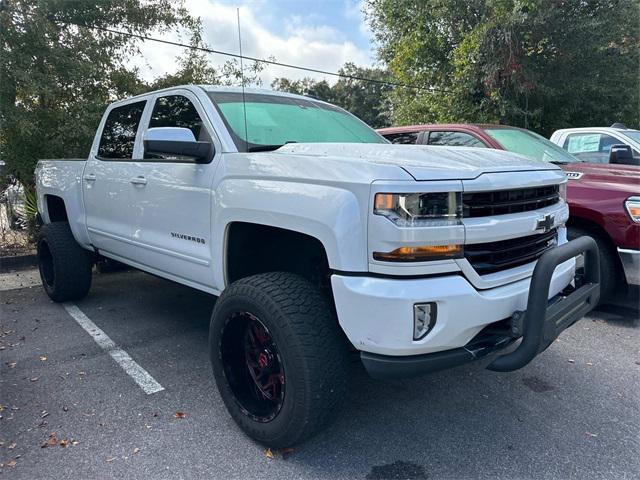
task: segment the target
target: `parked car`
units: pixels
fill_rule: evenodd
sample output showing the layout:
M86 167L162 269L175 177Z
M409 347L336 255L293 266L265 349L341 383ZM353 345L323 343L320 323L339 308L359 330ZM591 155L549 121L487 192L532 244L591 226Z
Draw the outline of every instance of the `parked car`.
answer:
M560 146L581 160L593 163L611 163L640 165L640 130L627 129L623 124L615 124L610 127L593 127L561 129L554 132L551 137L551 141Z
M585 163L543 137L527 130L508 126L472 124L452 124L448 125L422 125L388 128L377 131L394 143L414 143L432 145L465 146L500 149L522 154L532 158L560 165L568 176L567 196L570 210L570 217L567 224L569 238L577 238L583 235L588 235L594 238L598 244L600 252L601 282L601 297L603 302L609 300L625 285L640 283L640 168L627 165L602 165Z
M492 356L489 369L508 372L525 366L564 330L593 308L599 296L596 242L588 238L566 241L565 175L557 166L506 152L392 145L355 117L338 107L302 96L251 89L185 86L149 93L111 104L103 115L87 160L40 160L36 170L38 205L43 224L38 241L39 269L45 291L56 303L83 298L90 290L92 264L97 254L220 297L212 313L208 342L214 376L223 401L234 420L251 437L272 447L288 447L310 436L329 421L346 395L349 350L357 353L368 372L376 378L397 378L425 373ZM587 279L581 287L572 289L576 256L587 251ZM502 350L522 338L513 351Z

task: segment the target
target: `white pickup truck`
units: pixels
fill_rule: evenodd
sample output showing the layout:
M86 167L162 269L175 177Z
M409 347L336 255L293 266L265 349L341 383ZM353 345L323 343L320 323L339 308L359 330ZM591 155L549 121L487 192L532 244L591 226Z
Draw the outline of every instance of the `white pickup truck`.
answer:
M369 127L340 108L306 97L260 90L187 85L145 94L109 105L99 126L88 159L40 160L36 170L38 202L42 226L38 242L40 272L46 293L57 303L80 299L90 290L93 261L105 257L220 297L212 314L209 339L213 372L223 401L239 426L254 439L273 447L290 446L306 438L327 423L346 394L349 353L359 355L366 370L375 378L407 377L486 358L492 371L511 371L524 366L598 302L599 288L597 247L589 237L566 242L565 174L555 166L498 150L390 144ZM575 255L586 254L585 275L574 279Z

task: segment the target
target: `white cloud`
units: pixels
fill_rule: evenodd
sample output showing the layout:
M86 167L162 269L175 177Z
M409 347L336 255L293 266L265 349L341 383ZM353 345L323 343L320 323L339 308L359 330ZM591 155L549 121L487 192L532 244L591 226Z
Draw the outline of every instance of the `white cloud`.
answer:
M290 16L281 20L283 27L278 31L271 31L266 25L273 22L267 3L252 1L240 7L240 17L243 51L244 55L259 58L274 57L279 62L335 72L346 62L353 62L358 65L366 66L372 64L370 53L358 47L332 26L318 23L313 16ZM212 49L234 53L239 53L236 7L224 4L215 0L189 0L185 3L190 12L202 19L204 39ZM184 49L153 42L145 42L141 47L141 57L133 60L132 65L139 67L144 78L148 80L176 70L176 58ZM276 66L266 66L261 75L263 86L268 87L273 79L280 76L296 79L308 76L317 79L325 79L333 84L335 77ZM185 43L185 34L180 39L178 33L163 33L162 38ZM212 63L222 65L229 57L212 54Z

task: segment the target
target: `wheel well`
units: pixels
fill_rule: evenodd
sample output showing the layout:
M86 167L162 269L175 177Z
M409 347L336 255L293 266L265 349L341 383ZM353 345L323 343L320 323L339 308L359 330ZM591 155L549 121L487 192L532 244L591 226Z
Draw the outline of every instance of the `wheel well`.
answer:
M606 230L597 223L577 217L570 217L567 223L567 228L575 227L586 231L593 236L598 236L608 247L615 261L619 273L622 273L622 264L618 255L616 245L614 244Z
M68 217L64 200L60 197L53 195L45 195L47 210L50 222L68 222Z
M330 284L328 259L324 247L320 241L311 236L297 232L280 228L257 224L241 222L234 222L228 227L227 236L227 244L226 267L228 283L255 274L276 271L286 271L300 275L322 288L328 288Z

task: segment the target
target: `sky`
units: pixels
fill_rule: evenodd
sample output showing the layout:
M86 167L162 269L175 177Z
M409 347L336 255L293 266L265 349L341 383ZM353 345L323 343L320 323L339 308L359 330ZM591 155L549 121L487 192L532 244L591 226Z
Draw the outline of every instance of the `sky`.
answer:
M261 58L275 57L276 61L330 71L336 71L346 62L352 62L360 66L372 66L375 62L375 52L371 34L362 12L362 0L185 0L186 6L192 15L202 17L204 41L213 49L235 53L239 52L236 9L240 8L240 19L243 55ZM138 67L143 78L149 80L177 69L175 59L185 49L147 41L140 45L142 55L132 61L132 65ZM269 66L260 74L264 86L268 88L274 78L283 76L294 79L309 77L335 82L336 78L282 67ZM164 32L152 36L188 44L188 36L174 32ZM229 58L214 54L210 56L213 65L220 65Z

